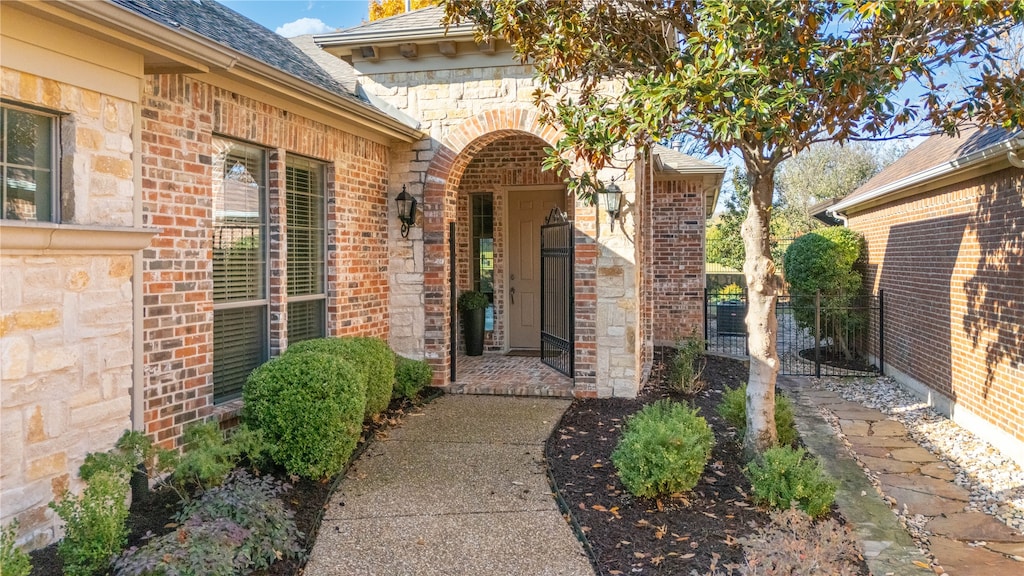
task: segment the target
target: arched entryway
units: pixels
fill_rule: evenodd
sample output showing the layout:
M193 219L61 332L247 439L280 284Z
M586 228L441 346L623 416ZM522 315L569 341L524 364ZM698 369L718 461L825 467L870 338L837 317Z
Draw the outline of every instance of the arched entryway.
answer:
M547 147L555 144L561 135L557 129L541 124L535 111L517 109L490 111L463 122L444 139L429 168L424 189L424 215L425 352L435 368L435 384L450 383L452 371L451 353L457 338L453 338L451 277L453 271L457 290L485 288L493 302L486 348L490 354L502 354L511 350L536 348L530 342L539 340L539 319L530 319L540 288L523 280L537 271L523 269L539 260L539 235L544 216L556 205L573 217L577 211L576 201L566 195L562 176L539 170ZM455 223L455 257L453 263L449 242L451 223ZM543 371L534 374L534 379L549 384L555 379ZM524 361L509 360L510 364L526 365Z

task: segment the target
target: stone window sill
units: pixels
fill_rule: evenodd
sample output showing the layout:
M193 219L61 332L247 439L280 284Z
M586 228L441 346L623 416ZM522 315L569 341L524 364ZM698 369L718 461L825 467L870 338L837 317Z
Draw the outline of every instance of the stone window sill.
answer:
M106 252L133 252L148 247L153 236L162 232L160 228L143 228L98 226L0 220L0 251L13 251Z

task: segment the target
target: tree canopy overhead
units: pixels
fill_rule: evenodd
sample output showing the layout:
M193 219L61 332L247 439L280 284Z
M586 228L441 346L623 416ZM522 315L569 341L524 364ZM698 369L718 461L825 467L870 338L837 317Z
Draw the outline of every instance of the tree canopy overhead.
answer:
M406 10L406 0L370 0L369 5L369 20L373 21L404 13ZM412 10L416 10L430 6L439 4L441 0L410 0L410 6Z
M768 245L775 171L781 162L815 143L895 137L908 128L952 133L965 122L1024 126L1024 69L1000 73L1000 58L990 44L1024 18L1024 0L884 0L462 0L445 4L448 21L474 20L483 37L498 36L510 42L520 56L534 65L539 86L535 99L547 119L561 125L566 135L554 151L567 167L573 155L600 169L624 145L658 141L681 135L706 142L708 151L741 156L751 190L743 230L750 358L745 447L752 454L774 444L774 386L777 370L775 303L780 288ZM943 73L952 66L967 71L969 81L954 99L942 86ZM900 101L895 94L915 85L921 97Z

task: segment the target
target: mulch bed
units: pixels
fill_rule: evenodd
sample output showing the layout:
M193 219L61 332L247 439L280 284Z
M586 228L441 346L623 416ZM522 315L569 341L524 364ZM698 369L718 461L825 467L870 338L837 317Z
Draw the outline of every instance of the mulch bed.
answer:
M302 543L307 552L311 550L327 503L341 474L320 481L304 479L294 481L281 469L260 472L272 475L281 481L288 483L293 487L284 494L285 503L293 510L297 528L306 536ZM172 530L173 516L181 506L178 497L171 489L166 488L148 492L141 498L133 500L128 519L129 533L128 546L144 545L147 532L159 536ZM388 410L373 422L365 424L359 446L349 461L354 461L377 434L397 424L410 406L409 402L395 400ZM62 563L57 553L56 543L30 553L32 568L31 576L51 576L63 574ZM301 573L306 560L284 559L273 563L268 569L255 571L249 576L294 576ZM427 391L425 401L430 401L439 394L435 391Z
M878 373L878 368L872 364L864 357L855 351L851 353L851 357L848 358L840 351L828 346L823 346L818 349L818 359L822 364L839 369L857 372L874 373ZM815 349L812 347L800 351L799 354L801 358L813 363L815 360Z
M584 535L597 571L600 575L637 574L678 575L725 573L743 562L743 552L736 540L768 522L768 512L755 506L750 498L751 488L742 471L745 464L736 432L714 411L726 386L735 387L746 381L749 373L744 362L709 356L703 377L708 387L691 398L665 388L660 382L668 349L659 349L652 383L635 399L578 399L567 412L545 447L551 476L570 515ZM610 458L626 418L646 405L664 397L695 405L714 431L716 441L707 469L692 492L656 500L633 497L621 484Z

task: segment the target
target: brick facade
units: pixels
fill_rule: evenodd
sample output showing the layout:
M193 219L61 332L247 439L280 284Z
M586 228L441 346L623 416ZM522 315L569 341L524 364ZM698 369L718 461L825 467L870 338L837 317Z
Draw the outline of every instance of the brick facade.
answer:
M651 255L648 274L653 340L658 345L673 345L677 340L689 338L693 334L703 336L704 309L704 249L705 211L702 184L699 180L656 180L650 204L651 208L649 234Z
M529 134L517 134L492 142L471 160L460 182L457 208L458 216L456 231L457 265L457 283L460 291L472 289L470 244L471 238L470 195L488 193L494 196L494 329L486 334L485 349L491 351L506 350L505 331L506 252L507 238L505 224L507 220L509 195L518 187L547 186L564 187L563 179L557 173L540 170L546 143Z
M270 355L279 354L287 345L287 326L285 242L284 164L289 153L319 160L327 163L327 297L328 335L365 335L386 338L389 330L388 300L387 146L259 101L256 97L231 92L184 75L150 76L143 98L142 192L145 224L165 229L144 253L144 309L145 419L147 433L163 445L176 445L186 424L216 414L231 418L241 405L237 402L213 406L213 280L212 275L213 135L262 146L268 153L269 283Z
M850 227L864 234L867 242L867 287L873 291L885 290L885 370L910 383L926 386L941 396L955 419L963 415L967 427L991 427L1017 442L1016 447L999 446L1024 462L1024 279L1024 261L1021 256L1021 226L1024 221L1024 169L1008 168L985 175L848 214Z

